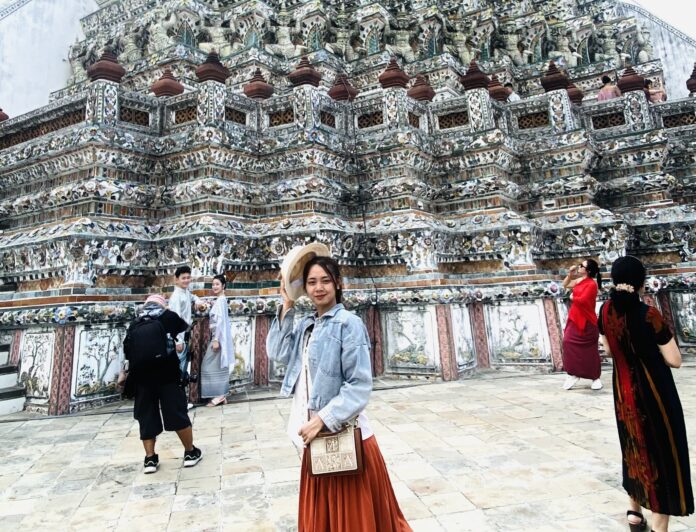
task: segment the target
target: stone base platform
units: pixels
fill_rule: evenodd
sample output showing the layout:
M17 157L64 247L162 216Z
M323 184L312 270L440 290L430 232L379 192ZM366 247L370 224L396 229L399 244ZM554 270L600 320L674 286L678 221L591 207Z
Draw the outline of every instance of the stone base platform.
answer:
M462 381L378 390L373 395L367 411L389 469L399 503L415 531L555 531L564 530L625 531L626 496L621 487L620 451L615 427L609 370L603 374L604 390L591 392L588 381L567 392L561 389L564 376L490 371ZM0 466L0 517L5 528L18 530L181 531L211 530L252 531L295 530L300 459L285 433L290 404L288 400L242 401L217 408L198 408L192 411L196 444L203 449L204 459L196 468L182 469L182 449L175 435L165 433L157 443L162 465L156 475L142 475L142 452L137 427L124 403L122 412L93 411L74 416L28 419L28 414L0 418L0 444L8 453ZM696 434L696 366L675 371L690 436ZM696 517L672 519L670 531L696 530Z

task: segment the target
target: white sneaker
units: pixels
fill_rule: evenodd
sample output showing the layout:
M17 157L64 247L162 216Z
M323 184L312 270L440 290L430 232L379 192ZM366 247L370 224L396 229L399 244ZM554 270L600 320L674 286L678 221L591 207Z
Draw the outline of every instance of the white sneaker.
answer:
M191 410L194 406L191 402L187 403L187 410Z
M579 381L579 378L571 375L567 375L563 385L563 389L568 390L572 389L575 384Z
M603 384L601 380L599 379L593 380L591 387L592 390L600 390L603 388Z

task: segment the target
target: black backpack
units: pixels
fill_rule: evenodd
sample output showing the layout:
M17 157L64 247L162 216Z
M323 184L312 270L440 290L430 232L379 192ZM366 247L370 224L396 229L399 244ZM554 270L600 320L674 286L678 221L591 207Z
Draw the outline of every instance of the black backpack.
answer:
M163 360L169 356L167 336L167 332L159 319L145 315L134 320L129 327L123 344L125 357L129 362L129 373L137 374L154 366L156 362Z

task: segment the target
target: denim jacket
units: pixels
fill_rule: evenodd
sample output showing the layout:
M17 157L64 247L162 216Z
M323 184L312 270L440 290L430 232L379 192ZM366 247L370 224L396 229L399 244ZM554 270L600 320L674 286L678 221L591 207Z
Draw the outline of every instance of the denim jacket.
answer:
M305 318L294 327L295 309L290 309L285 315L281 323L277 315L273 322L266 341L267 352L270 359L288 365L281 390L281 396L288 397L293 392L302 368L303 337L309 326L314 325L308 356L308 365L313 385L307 406L311 410L317 412L328 429L333 432L340 430L345 423L363 411L368 402L372 387L372 379L369 342L366 327L359 317L345 309L342 304L338 304L319 318L315 314Z

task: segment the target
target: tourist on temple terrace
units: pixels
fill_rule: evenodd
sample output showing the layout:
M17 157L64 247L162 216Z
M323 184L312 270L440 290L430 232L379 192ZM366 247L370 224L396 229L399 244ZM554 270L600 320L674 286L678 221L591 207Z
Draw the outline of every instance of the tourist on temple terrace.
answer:
M517 92L516 93L512 84L512 83L507 82L509 83L505 83L504 87L507 95L507 102L510 103L516 102L521 100L521 98Z
M597 98L598 101L605 101L620 97L621 95L621 90L614 84L609 76L605 75L602 78L602 82L603 86L598 93Z
M571 297L571 304L563 340L563 365L567 375L563 388L569 391L581 378L592 380L591 389L596 390L602 389L601 374L601 362L598 346L599 333L597 326L596 304L598 291L602 282L598 263L592 259L587 259L578 265L571 267L563 282L563 288L572 289Z
M212 283L212 294L217 297L209 313L209 323L211 339L201 365L201 398L210 399L207 406L214 407L227 402L226 397L229 391L229 384L230 368L235 362L235 352L231 324L228 311L227 300L224 293L226 280L224 275L216 275Z
M667 100L667 96L665 92L661 87L653 88L653 82L647 78L644 82L644 89L647 99L652 103L660 103Z
M658 532L668 531L669 515L684 516L694 513L694 506L686 431L682 407L670 368L679 368L682 360L680 351L669 329L658 310L643 303L641 298L646 276L645 267L636 257L627 256L616 260L612 266L611 275L614 284L608 301L600 308L599 327L604 348L613 359L614 373L613 382L616 419L623 460L623 486L629 496L628 522L632 531L648 530L647 523L640 507L652 510L652 529Z
M281 295L284 303L271 327L267 340L267 351L270 358L288 366L280 394L286 396L293 395L288 432L293 441L303 453L300 481L298 528L300 532L324 531L339 532L383 531L411 531L398 505L382 455L365 413L372 387L372 376L368 333L361 319L345 309L342 303L342 281L338 264L323 244L314 243L290 251L281 268ZM315 307L315 312L294 324L295 301L306 293Z
M188 266L180 266L175 271L175 287L169 302L169 308L180 316L190 327L193 323L192 312L192 308L194 305L200 310L204 310L207 308L204 302L189 290L191 279L191 268ZM176 349L180 362L180 368L183 373L187 371L189 356L188 342L189 338L188 327L185 332L180 333L176 338Z
M175 339L175 346L182 375L188 375L188 369L190 358L190 348L189 346L190 334L189 330L193 322L192 311L194 304L198 310L202 311L206 309L207 305L197 296L190 291L189 287L192 279L190 267L186 265L178 267L175 271L175 287L169 301L169 308L183 319L188 325L187 329L179 334ZM187 408L191 409L194 405L187 402Z
M128 380L135 384L134 418L139 422L140 435L146 454L144 462L144 474L155 473L159 466L159 458L155 451L156 437L164 430L176 432L184 448L184 467L195 466L202 458L202 452L193 445L192 425L187 413L187 403L186 394L180 384L181 374L177 356L173 347L173 337L188 328L188 324L175 313L167 309L167 301L162 295L152 295L147 298L144 306L128 330L124 342L124 353L129 364Z

